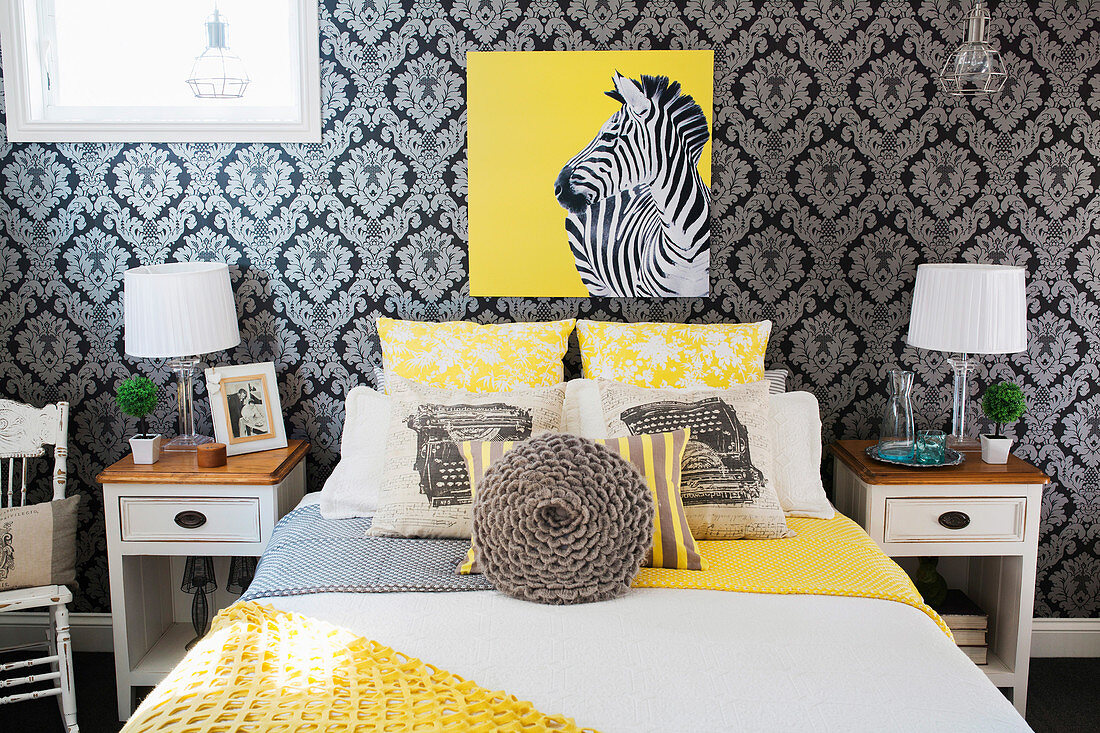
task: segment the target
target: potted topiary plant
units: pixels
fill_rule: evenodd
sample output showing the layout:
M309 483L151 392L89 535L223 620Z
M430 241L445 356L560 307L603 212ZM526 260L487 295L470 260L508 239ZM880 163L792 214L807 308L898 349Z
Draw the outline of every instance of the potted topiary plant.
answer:
M151 380L142 376L134 376L120 382L116 390L116 404L124 414L138 418L140 433L129 439L135 464L154 464L159 458L162 440L162 435L148 433L146 419L156 406L158 397L157 387Z
M1025 396L1021 388L1015 383L1004 381L988 387L982 399L982 411L996 426L995 434L981 434L982 460L990 464L1006 464L1013 440L1002 434L1004 425L1018 420L1026 410Z

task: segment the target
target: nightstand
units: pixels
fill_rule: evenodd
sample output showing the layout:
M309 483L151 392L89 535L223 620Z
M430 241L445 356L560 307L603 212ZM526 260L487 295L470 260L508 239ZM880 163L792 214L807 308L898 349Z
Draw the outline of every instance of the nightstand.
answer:
M310 444L300 440L290 440L286 448L229 457L226 467L198 468L195 452L163 452L157 464L135 465L130 455L104 470L96 479L103 484L119 720L126 720L133 712L134 688L155 686L179 661L194 632L190 620L190 597L179 591L184 558L191 555L213 556L222 568L216 572L219 588L224 588L229 556L260 556L277 521L300 501L305 491L305 460ZM236 599L220 590L211 603L212 612Z
M989 615L988 664L981 666L995 686L1011 689L1013 703L1022 716L1025 712L1033 614L1039 522L1043 487L1050 479L1036 467L1012 455L1004 466L983 463L978 453L967 453L965 463L956 467L914 469L884 464L870 458L863 451L875 441L843 440L832 445L835 470L835 507L862 526L882 550L912 572L919 556L941 557L939 570L951 587L961 589Z

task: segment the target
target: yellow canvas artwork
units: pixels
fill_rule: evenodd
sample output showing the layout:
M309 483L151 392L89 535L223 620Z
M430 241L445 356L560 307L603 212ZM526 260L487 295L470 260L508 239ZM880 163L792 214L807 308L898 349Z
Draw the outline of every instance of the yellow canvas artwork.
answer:
M467 57L469 248L470 293L475 296L579 297L702 297L709 293L711 142L713 115L713 51L680 51L468 52Z

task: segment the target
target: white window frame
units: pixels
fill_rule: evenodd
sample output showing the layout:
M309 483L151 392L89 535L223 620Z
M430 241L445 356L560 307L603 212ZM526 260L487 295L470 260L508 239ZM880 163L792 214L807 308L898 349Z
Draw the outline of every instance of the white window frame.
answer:
M28 21L37 23L38 12L48 12L52 0L0 0L5 5L0 15L0 41L3 51L3 68L8 142L321 142L319 26L317 0L291 0L291 25L297 38L298 56L295 66L298 88L295 120L231 119L241 113L214 108L208 111L180 107L136 108L129 114L126 108L69 107L51 110L42 82L43 52L37 40L24 31ZM264 108L255 107L253 111L262 114Z

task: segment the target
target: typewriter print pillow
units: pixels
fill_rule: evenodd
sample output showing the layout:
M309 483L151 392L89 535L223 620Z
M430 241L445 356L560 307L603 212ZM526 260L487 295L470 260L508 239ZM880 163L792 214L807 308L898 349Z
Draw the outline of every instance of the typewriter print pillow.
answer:
M472 526L472 495L468 471L458 445L464 441L523 440L537 434L560 430L565 384L494 393L469 393L461 390L434 387L396 376L388 376L387 383L391 400L390 424L386 445L386 456L378 507L368 532L371 536L470 538Z
M598 380L601 406L608 433L612 437L660 432L690 428L691 434L682 462L681 496L691 533L697 539L771 539L792 536L779 501L773 477L768 381L763 380L727 389L652 389L632 386L608 380Z

